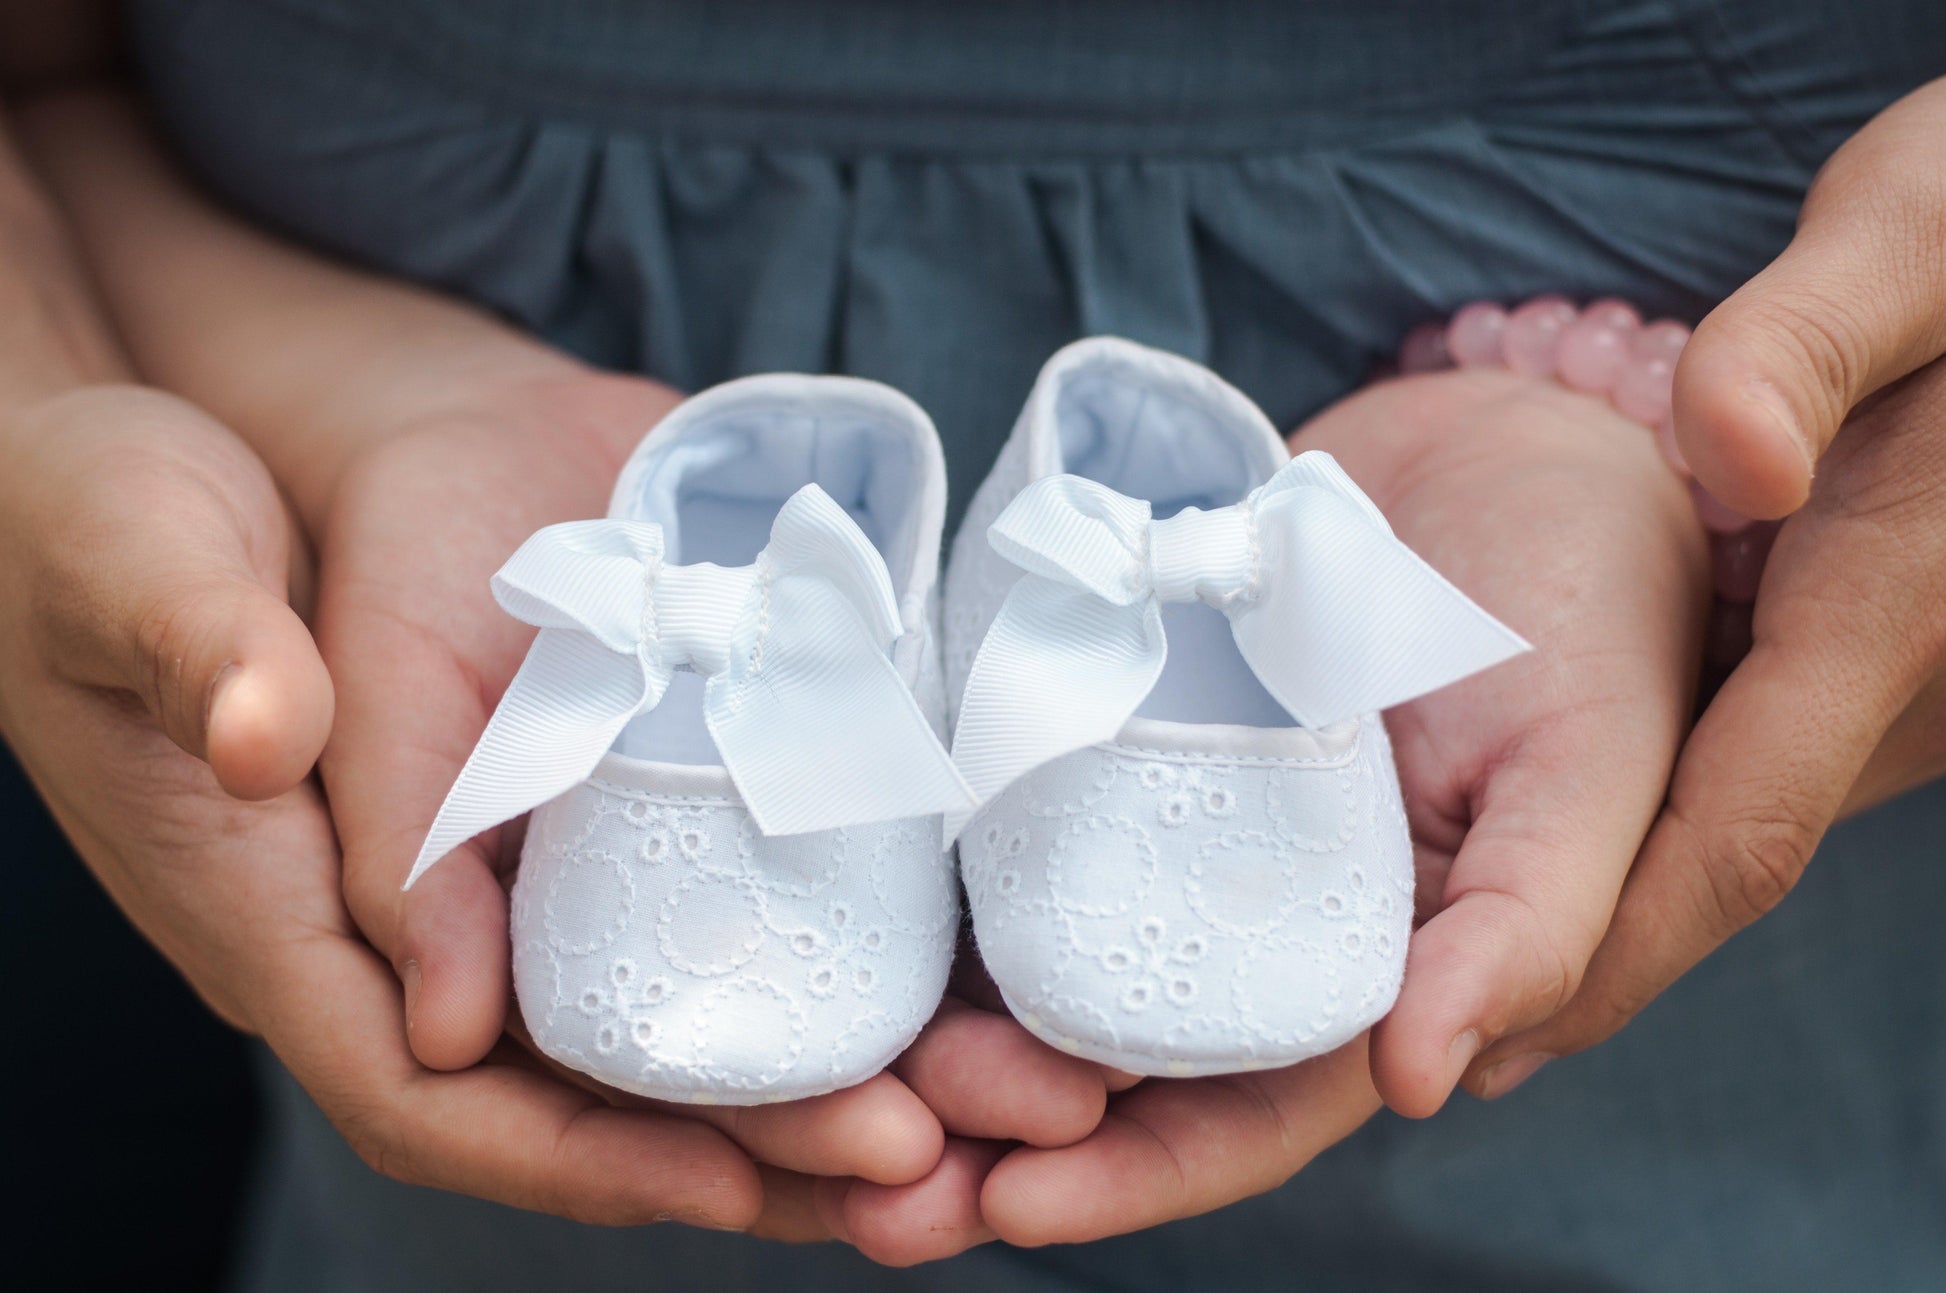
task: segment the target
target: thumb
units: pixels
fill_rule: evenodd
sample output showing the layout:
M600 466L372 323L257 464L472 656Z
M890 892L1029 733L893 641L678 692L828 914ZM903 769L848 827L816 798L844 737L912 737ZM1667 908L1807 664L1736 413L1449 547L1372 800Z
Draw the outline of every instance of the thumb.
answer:
M151 608L125 624L126 679L173 742L208 762L226 793L245 800L275 797L302 781L316 761L330 727L333 704L331 684L307 628L280 596L245 572L211 566L151 594Z
M176 745L208 762L225 791L245 800L274 797L304 780L324 744L333 717L333 687L310 633L286 599L291 551L296 539L286 508L261 463L224 428L180 402L131 389L92 394L87 409L63 409L63 435L42 440L40 521L29 528L36 544L42 648L52 672L75 683L132 693Z
M1673 397L1676 432L1684 456L1699 481L1729 507L1756 517L1780 517L1804 503L1817 462L1857 403L1946 352L1946 108L1946 78L1923 87L1883 112L1829 159L1807 193L1795 237L1780 256L1699 323L1676 368Z

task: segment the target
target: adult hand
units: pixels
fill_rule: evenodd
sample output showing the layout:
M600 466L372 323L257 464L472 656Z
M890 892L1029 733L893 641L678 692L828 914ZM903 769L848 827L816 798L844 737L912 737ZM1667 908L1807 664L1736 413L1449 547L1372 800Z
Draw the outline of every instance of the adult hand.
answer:
M1442 1103L1475 1053L1500 1035L1542 1020L1568 998L1607 925L1618 890L1659 805L1689 711L1706 600L1704 543L1690 504L1646 433L1597 400L1504 372L1464 370L1373 385L1319 415L1293 441L1296 449L1327 448L1377 501L1407 544L1536 645L1536 652L1387 714L1412 824L1420 876L1420 915L1398 1004L1364 1042L1287 1071L1143 1084L1114 1098L1099 1130L1069 1148L1015 1150L994 1168L981 1197L985 1216L1001 1237L1017 1243L1086 1240L1196 1213L1275 1186L1386 1103L1407 1114L1428 1115Z
M355 930L343 905L333 827L308 772L332 719L332 687L308 633L287 602L304 550L268 472L227 430L179 400L132 386L75 390L0 420L0 728L78 850L118 905L225 1020L262 1035L366 1160L392 1176L591 1220L636 1223L667 1215L718 1227L787 1226L785 1199L768 1215L757 1169L723 1134L689 1120L617 1110L508 1056L462 1074L429 1074L407 1051L395 979Z
M405 895L398 888L436 810L526 648L528 632L493 607L487 577L538 526L601 513L618 463L677 396L648 381L592 371L475 309L412 287L343 268L271 238L215 208L171 169L129 105L113 94L52 98L28 114L29 138L73 218L123 334L143 369L243 429L323 543L319 639L338 683L338 722L322 765L345 858L344 890L361 929L396 968L391 1010L405 1014L412 1051L430 1067L464 1078L506 1061L508 955L502 870L513 841L476 840ZM763 1161L764 1232L794 1238L845 1236L878 1260L902 1262L940 1256L990 1236L979 1222L976 1189L999 1140L1065 1144L1093 1127L1107 1096L1101 1072L1040 1045L1004 1015L949 1004L889 1075L819 1100L749 1109L661 1106L656 1126L680 1119L698 1134L726 1132ZM584 1081L546 1065L562 1089L584 1099ZM481 1179L472 1192L504 1198L512 1180ZM600 1100L651 1107L607 1091Z
M1629 882L1609 934L1576 999L1555 1019L1482 1055L1472 1081L1495 1093L1546 1058L1583 1048L1611 1034L1691 966L1786 896L1834 819L1946 772L1946 359L1946 90L1938 80L1890 107L1830 158L1806 197L1796 238L1776 261L1702 321L1676 369L1675 408L1678 439L1700 482L1728 504L1755 517L1789 515L1778 534L1753 611L1753 648L1717 693L1684 748L1664 811Z

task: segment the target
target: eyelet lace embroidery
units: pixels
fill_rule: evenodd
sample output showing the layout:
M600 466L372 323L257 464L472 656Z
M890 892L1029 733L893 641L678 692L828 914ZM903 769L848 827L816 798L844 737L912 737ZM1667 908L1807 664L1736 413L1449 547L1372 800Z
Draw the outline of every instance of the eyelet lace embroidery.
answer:
M943 988L959 908L950 867L921 821L771 838L762 837L738 802L651 795L596 779L545 805L533 818L512 904L516 986L529 1029L545 1052L618 1088L651 1095L702 1098L736 1092L797 1096L845 1085L891 1059L929 1017Z
M1215 1056L1284 1063L1332 1049L1369 1024L1395 994L1412 912L1413 871L1404 815L1383 726L1369 716L1350 757L1334 764L1167 758L1101 746L1063 757L1003 793L962 837L962 870L984 960L1010 1002L1051 1033L1099 1048L1190 1063Z

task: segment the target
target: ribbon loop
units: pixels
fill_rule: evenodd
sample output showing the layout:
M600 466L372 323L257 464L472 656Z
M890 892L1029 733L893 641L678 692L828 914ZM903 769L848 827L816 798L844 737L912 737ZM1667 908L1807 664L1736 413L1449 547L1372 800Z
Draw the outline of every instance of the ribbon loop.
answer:
M547 527L528 540L493 580L495 595L508 612L542 630L450 792L406 881L406 887L466 839L530 810L586 779L629 721L660 703L674 671L683 667L706 677L702 714L727 770L761 832L792 834L970 808L971 794L886 652L902 629L889 573L875 547L852 519L816 485L795 493L778 512L769 544L750 567L665 566L661 527L641 522L589 521Z
M1326 453L1301 454L1237 505L1151 521L1148 505L1076 477L1046 477L1021 491L989 533L995 549L1026 572L1008 593L971 667L955 732L954 757L981 805L1034 766L1115 737L1154 687L1168 655L1160 610L1163 602L1202 600L1226 614L1241 656L1268 691L1300 726L1319 727L1410 700L1531 649L1398 541L1377 508ZM964 826L971 813L947 818L949 840Z

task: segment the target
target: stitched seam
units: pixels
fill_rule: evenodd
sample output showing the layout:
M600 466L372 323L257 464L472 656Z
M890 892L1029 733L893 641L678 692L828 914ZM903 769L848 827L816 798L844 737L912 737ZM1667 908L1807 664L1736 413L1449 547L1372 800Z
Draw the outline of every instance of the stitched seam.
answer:
M1328 768L1346 766L1356 760L1363 740L1363 728L1343 754L1318 757L1290 756L1225 755L1180 751L1170 751L1103 741L1096 748L1109 753L1158 759L1162 761L1220 766L1297 766L1313 768Z
M591 777L585 784L619 797L654 804L674 806L713 806L742 808L742 801L733 797L709 796L684 796L643 790L639 788Z
M1250 572L1244 588L1225 600L1224 609L1255 604L1262 590L1263 554L1254 496L1249 496L1236 505L1245 525L1250 561Z
M643 575L643 603L639 626L643 646L641 653L646 663L652 651L656 665L661 665L662 650L658 617L655 602L656 582L664 565L660 553L654 559L644 564Z

